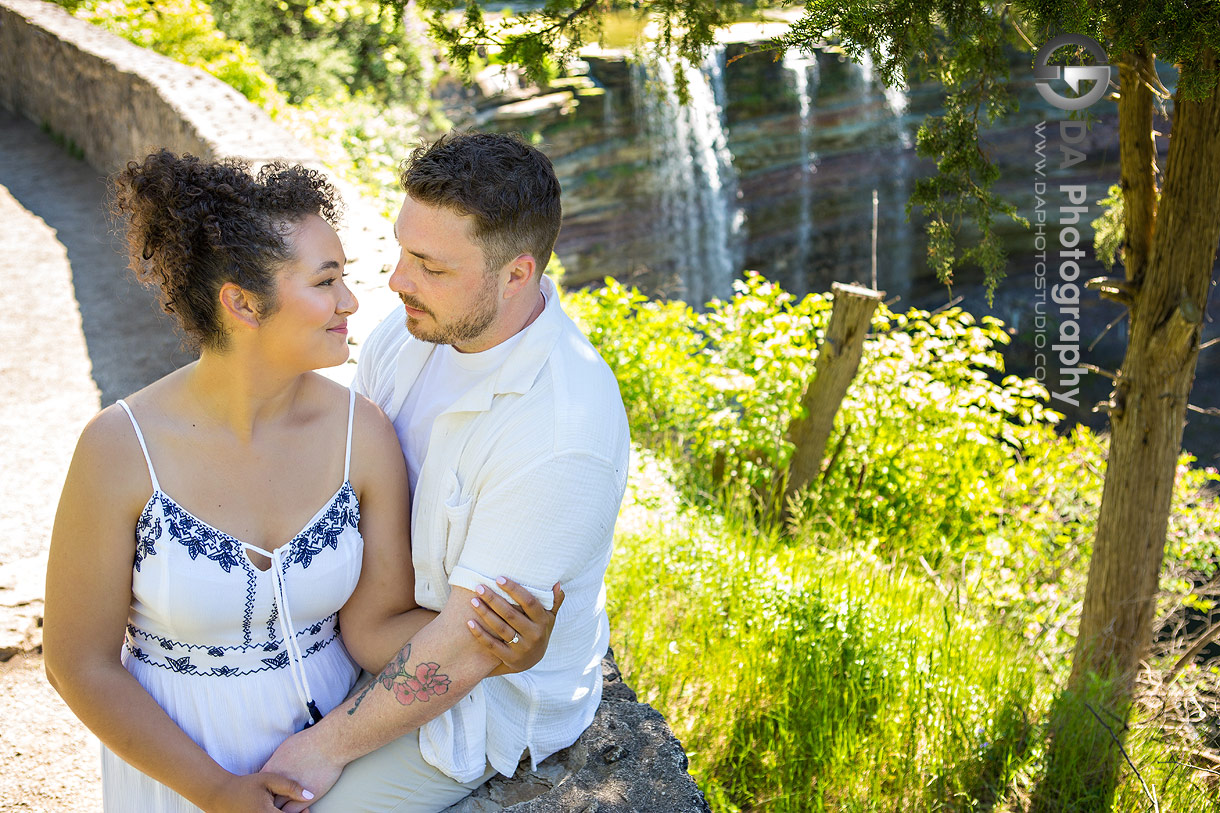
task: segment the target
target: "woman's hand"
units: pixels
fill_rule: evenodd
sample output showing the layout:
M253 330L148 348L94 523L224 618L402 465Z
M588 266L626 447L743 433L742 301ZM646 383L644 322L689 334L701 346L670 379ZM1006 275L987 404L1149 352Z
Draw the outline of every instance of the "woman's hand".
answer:
M510 579L500 577L496 583L520 605L515 607L493 591L481 586L475 588L478 595L475 606L480 622L468 621L468 628L482 646L502 661L502 665L492 672L492 676L523 672L538 663L544 655L561 605L565 596L558 582L553 587L553 610L547 611L531 593Z
M215 801L206 805L206 813L277 813L286 801L307 804L315 797L299 783L275 773L256 773L242 776L234 776L216 791Z
M346 763L334 758L333 749L326 748L316 741L318 726L313 726L288 737L274 752L257 776L281 780L281 776L295 776L301 781L295 786L307 788L313 793L307 799L303 792L297 795L279 794L276 799L276 807L288 813L306 813L310 801L325 795L337 781Z

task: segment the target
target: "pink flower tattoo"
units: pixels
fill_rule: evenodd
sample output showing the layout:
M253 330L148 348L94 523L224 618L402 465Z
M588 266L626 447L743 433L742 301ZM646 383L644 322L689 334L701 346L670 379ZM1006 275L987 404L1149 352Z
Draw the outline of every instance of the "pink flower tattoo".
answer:
M447 675L439 673L439 664L430 662L418 664L413 673L408 672L407 665L410 655L411 645L407 644L401 652L387 665L376 679L366 686L347 713L352 716L364 698L374 686L379 685L392 692L399 703L403 705L410 705L416 701L427 702L432 696L446 694L450 685L450 680Z
M420 663L416 669L414 676L407 676L402 672L395 676L391 686L385 686L393 691L397 700L404 705L409 705L416 700L427 702L431 696L445 694L448 690L450 682L447 676L438 673L439 663ZM387 685L383 676L382 685Z

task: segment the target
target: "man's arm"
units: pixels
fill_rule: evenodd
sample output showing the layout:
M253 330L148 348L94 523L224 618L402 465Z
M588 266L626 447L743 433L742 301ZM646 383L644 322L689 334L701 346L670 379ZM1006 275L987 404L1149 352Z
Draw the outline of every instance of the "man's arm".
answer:
M451 708L502 663L473 637L467 624L478 616L471 600L479 600L475 592L455 587L441 613L408 641L368 687L336 708L317 724L289 738L276 751L262 770L292 777L319 796L335 784L345 764L417 728ZM303 809L304 805L289 805L283 809L289 813Z
M368 689L335 708L320 723L286 740L263 768L293 778L318 794L332 786L347 763L419 727L453 707L501 662L472 635L467 622L476 621L475 589L497 589L490 574L503 574L517 581L545 605L553 600L546 585L571 582L592 568L602 572L609 557L610 539L624 486L626 463L583 453L563 453L519 469L495 487L481 492L469 525L459 561L450 574L451 593L441 613L404 645ZM288 805L283 810L293 813L302 807ZM570 488L556 489L555 483L569 484Z

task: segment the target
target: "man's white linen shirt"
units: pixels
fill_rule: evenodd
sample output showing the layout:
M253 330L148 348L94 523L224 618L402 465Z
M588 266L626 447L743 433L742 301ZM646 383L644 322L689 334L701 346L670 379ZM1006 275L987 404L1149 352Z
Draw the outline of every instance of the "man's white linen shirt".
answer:
M561 308L553 282L542 277L546 305L538 318L518 335L501 364L463 392L434 418L412 496L411 531L417 602L423 607L441 611L453 585L473 590L481 584L504 595L493 580L502 575L515 579L550 609L552 584L561 581L566 595L544 658L526 673L485 678L463 701L419 729L423 758L457 781L471 781L484 773L488 762L502 774L512 775L526 747L534 764L574 741L593 719L602 691L601 660L610 642L603 577L611 554L613 530L626 485L629 451L627 420L616 381L609 368ZM410 336L401 306L374 330L362 350L353 387L379 405L392 421L406 450L409 428L397 420L437 345Z

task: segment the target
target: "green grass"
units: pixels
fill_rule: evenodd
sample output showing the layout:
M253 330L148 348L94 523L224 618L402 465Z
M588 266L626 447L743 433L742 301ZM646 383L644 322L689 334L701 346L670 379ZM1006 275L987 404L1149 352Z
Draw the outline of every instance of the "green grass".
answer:
M1214 811L1220 792L1216 756L1220 697L1218 674L1191 667L1173 687L1161 685L1183 643L1161 645L1140 677L1144 683L1126 720L1052 716L1069 670L1106 466L1107 438L1081 427L1061 436L1040 383L1005 375L998 349L1009 340L1002 322L960 311L876 313L857 374L839 410L823 473L796 502L783 532L767 529L776 487L794 449L786 436L831 306L827 296L794 297L755 274L746 274L733 298L697 313L679 303L658 302L610 281L600 291L568 294L564 302L617 375L635 439L652 451L641 452L608 581L615 646L628 681L671 722L690 753L692 771L717 811L1035 811L1035 790L1052 811ZM1209 610L1214 599L1195 586L1220 563L1220 475L1183 454L1178 465L1159 606L1162 619L1178 606ZM1087 800L1096 760L1115 738L1127 747L1112 799ZM1053 744L1056 775L1044 782Z
M823 547L819 539L788 540L712 510L681 509L658 464L645 454L645 466L636 471L608 580L614 647L627 679L641 697L663 713L690 756L691 771L716 811L941 811L1026 810L1046 749L1048 712L1070 652L1046 650L1046 639L1029 642L1018 625L1003 623L987 601L977 601L980 581L933 579L923 570L850 546ZM1124 764L1113 810L1154 810L1142 788L1147 784L1163 811L1216 811L1216 784L1189 764L1189 747L1159 721L1137 711L1126 746L1145 784ZM1082 773L1091 754L1080 752Z

